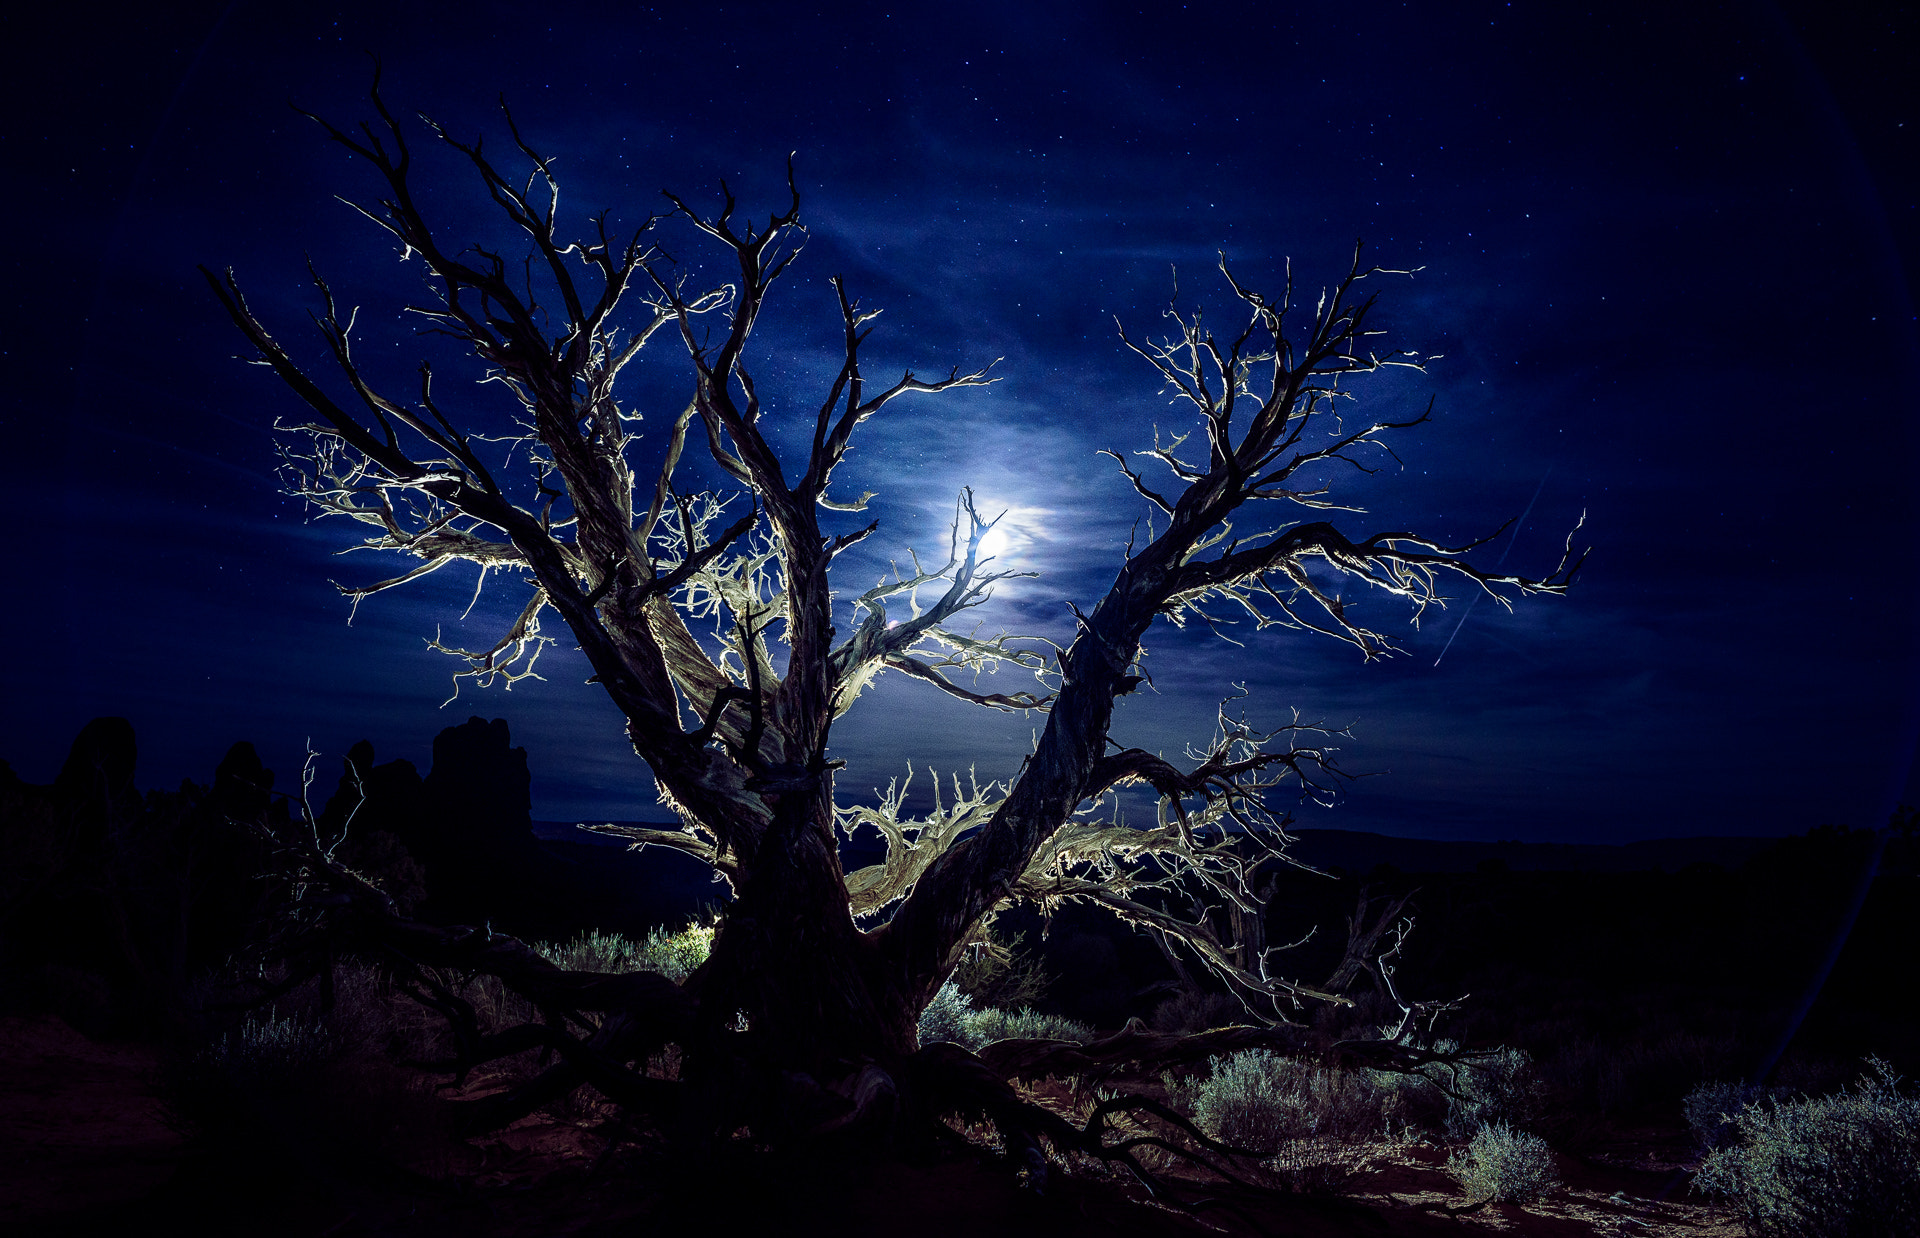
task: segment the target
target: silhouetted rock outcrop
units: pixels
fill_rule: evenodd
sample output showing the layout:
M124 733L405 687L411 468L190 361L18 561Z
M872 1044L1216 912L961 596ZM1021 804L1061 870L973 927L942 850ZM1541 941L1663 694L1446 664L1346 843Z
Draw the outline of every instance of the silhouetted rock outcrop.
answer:
M275 775L271 769L266 768L250 742L241 741L234 744L216 768L208 805L214 810L236 820L244 821L256 819L269 810Z
M567 866L542 848L531 832L531 779L525 749L514 747L506 720L471 717L466 723L442 730L433 742L433 764L424 780L410 762L399 760L375 766L372 744L363 740L350 750L341 782L322 819L330 833L352 821L348 844L365 866L373 855L389 858L397 847L424 866L425 899L418 913L437 921L489 921L518 930L555 931L565 919Z
M54 783L43 787L24 783L8 771L0 783L0 852L7 877L0 880L0 985L9 1003L54 1010L85 1030L100 1031L152 1026L183 1013L179 1004L194 977L219 966L246 941L261 911L265 843L243 822L270 810L267 792L273 779L248 744L235 745L216 773L217 793L192 784L142 797L134 783L137 748L133 729L126 719L98 718L83 727Z
M77 811L89 825L103 828L109 818L136 813L141 799L133 784L138 750L133 726L125 717L101 717L87 723L76 738L68 756L51 789L54 795Z
M336 856L379 883L420 918L442 923L485 923L530 938L564 938L588 928L635 933L663 920L686 916L696 900L687 894L684 872L662 873L680 857L540 840L533 831L530 770L525 749L513 746L507 721L474 718L439 732L433 743L433 764L424 779L406 759L376 765L373 745L363 739L348 750L335 791L319 815L323 837L344 837Z
M1809 1052L1848 1056L1871 1048L1908 1070L1920 1061L1920 1040L1897 983L1920 947L1910 894L1920 866L1920 842L1910 813L1888 830L1869 897L1848 941L1843 914L1868 876L1876 834L1823 828L1788 840L1673 839L1606 849L1511 843L1457 844L1304 831L1299 852L1350 874L1337 879L1286 869L1267 923L1268 940L1296 941L1317 923L1323 932L1284 955L1293 975L1325 975L1342 946L1337 931L1365 881L1381 892L1412 893L1417 926L1400 961L1405 992L1474 995L1446 1032L1474 1043L1524 1046L1581 1103L1608 1109L1666 1096L1717 1070L1740 1074L1787 1028ZM136 736L123 718L88 723L52 785L27 784L0 760L0 1005L53 1010L89 1031L150 1029L181 1013L193 979L222 965L264 921L269 849L251 823L287 811L252 744L233 744L208 786L140 795L135 785ZM530 819L531 777L525 750L513 747L506 721L474 719L439 734L427 778L405 759L377 764L371 743L354 744L321 821L339 856L429 920L491 924L530 939L564 939L587 927L630 934L683 918L697 901L725 896L693 861L674 854L537 838ZM1052 996L1065 1012L1111 1022L1152 996L1165 967L1149 943L1122 932L1092 908L1057 910L1049 938L1032 909L1010 909L1002 927L1029 931L1059 978ZM1839 963L1800 1029L1794 1010L1822 958L1839 948ZM1612 1068L1654 1042L1633 1079Z
M533 842L531 819L531 781L525 749L512 746L507 721L470 717L466 723L440 731L433 743L433 763L424 788L445 844L462 850L499 854L520 851Z
M320 814L320 832L325 839L336 840L335 858L371 878L399 903L403 913L411 913L428 895L425 869L420 860L425 812L422 780L412 762L400 759L376 766L372 743L363 739L349 748L337 788Z
M432 815L427 808L422 779L412 762L401 758L376 766L373 745L364 739L349 748L338 785L320 813L322 833L332 838L344 830L356 835L374 832L392 833L421 853L440 849L427 826Z

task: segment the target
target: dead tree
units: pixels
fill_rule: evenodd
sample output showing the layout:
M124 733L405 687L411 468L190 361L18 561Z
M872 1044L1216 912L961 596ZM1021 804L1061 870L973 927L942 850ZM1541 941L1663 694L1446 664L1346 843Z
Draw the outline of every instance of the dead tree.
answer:
M1011 900L1091 902L1186 947L1258 1013L1234 1043L1284 1036L1282 1012L1298 998L1344 1000L1278 975L1267 951L1239 952L1169 893L1183 882L1249 914L1261 904L1247 880L1254 863L1285 848L1284 794L1328 794L1339 776L1319 729L1293 721L1264 730L1223 709L1218 732L1183 765L1108 739L1115 701L1142 683L1142 641L1153 621L1210 621L1219 607L1352 643L1368 660L1392 651L1325 583L1336 574L1423 608L1440 603L1447 574L1496 597L1563 591L1576 565L1571 555L1539 579L1485 571L1456 547L1401 531L1349 534L1332 522L1329 465L1371 469L1387 435L1425 420L1340 419L1354 378L1422 358L1376 349L1371 281L1388 272L1355 264L1308 305L1253 290L1220 268L1244 318L1228 337L1177 313L1171 340L1128 344L1195 414L1195 429L1114 461L1150 510L1150 527L1064 646L970 634L955 623L1011 576L980 555L991 524L963 492L944 553L836 605L828 582L837 555L878 531L831 489L856 432L900 401L989 383L985 368L869 383L860 356L876 315L833 279L844 360L818 403L806 452L784 459L766 434L749 345L758 316L804 240L798 189L763 225L744 219L724 186L717 214L668 195L669 211L622 235L596 215L580 240L564 230L554 166L505 119L526 178L427 120L525 242L525 256L451 245L416 196L411 142L375 82L376 120L347 131L313 118L378 177L379 200L358 208L422 268L435 297L412 312L466 349L523 430L511 443L487 438L443 407L426 363L411 398L378 388L354 354L353 321L316 270L317 320L338 372L328 381L302 368L248 305L232 272L204 274L229 316L311 416L284 429L285 478L316 510L367 525L366 546L411 557L405 573L343 590L355 601L458 562L519 573L528 584L520 617L491 649L453 652L480 686L530 675L550 611L569 629L682 825L627 835L710 863L733 893L708 962L685 982L565 974L499 934L414 925L318 848L297 848L306 893L289 952L373 951L462 1030L459 1068L538 1044L560 1055L548 1077L490 1106L487 1121L504 1121L581 1081L684 1130L888 1130L952 1107L989 1115L1029 1155L1039 1134L1126 1160L1131 1152L1099 1143L1105 1111L1082 1131L1020 1103L982 1058L917 1043L917 1017L988 916ZM1011 783L955 788L930 816L910 817L902 790L875 807L837 805L828 736L835 721L888 671L983 707L1034 715L1038 742ZM690 395L646 448L618 386L624 367L655 340L685 350ZM541 1024L488 1033L432 975L440 965L492 972L549 1011ZM692 291L652 241L665 228L685 228L729 259L730 283ZM1111 789L1142 782L1160 797L1157 825L1136 829L1092 811ZM1171 1059L1207 1048L1136 1035L1076 1051L1078 1060ZM862 824L879 828L890 846L884 864L845 873L837 839ZM690 435L736 490L683 493L675 478ZM649 1079L632 1064L668 1040L685 1050L681 1081ZM975 671L1031 670L1034 690L983 694L967 687Z

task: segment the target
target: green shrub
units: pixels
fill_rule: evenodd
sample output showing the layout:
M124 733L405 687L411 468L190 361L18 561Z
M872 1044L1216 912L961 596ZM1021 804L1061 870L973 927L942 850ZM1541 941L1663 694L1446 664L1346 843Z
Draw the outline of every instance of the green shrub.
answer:
M564 944L545 942L534 943L534 949L555 965L567 970L614 974L640 969L644 946L618 934L590 930L581 932Z
M974 1051L1002 1039L1059 1039L1085 1043L1093 1039L1093 1029L1064 1017L1036 1013L1029 1008L1015 1012L994 1008L978 1009L954 981L949 980L936 993L922 1013L919 1022L919 1038L922 1045L950 1041Z
M1016 1011L987 1007L972 1012L965 1021L963 1032L977 1042L968 1046L975 1048L1003 1039L1051 1039L1072 1041L1084 1044L1093 1039L1093 1030L1088 1026L1062 1016L1040 1014L1027 1007Z
M680 984L709 957L714 927L697 921L676 932L655 926L640 940L596 930L583 931L565 943L537 942L531 947L551 963L565 970L609 974L652 970ZM462 975L447 970L438 977L473 1006L483 1027L494 1030L543 1019L543 1013L531 1002L509 989L499 978L488 975ZM427 1041L430 1047L415 1044L410 1056L422 1058L448 1057L455 1051L441 1019L404 1000L386 1016L405 1024L409 1042Z
M1732 1142L1708 1154L1695 1181L1695 1189L1726 1196L1754 1238L1904 1238L1920 1232L1920 1099L1900 1092L1898 1078L1884 1062L1869 1058L1868 1071L1852 1089L1817 1098L1749 1100L1732 1118Z
M1376 1087L1365 1072L1348 1071L1262 1050L1248 1050L1213 1060L1208 1077L1182 1087L1169 1081L1169 1097L1190 1111L1196 1124L1211 1137L1262 1156L1261 1169L1295 1192L1339 1191L1371 1157L1368 1146L1384 1136L1389 1142L1401 1102L1397 1093Z
M1470 1135L1493 1123L1522 1127L1538 1119L1544 1107L1544 1086L1527 1051L1503 1046L1455 1072L1450 1085L1460 1095L1451 1098L1445 1128L1450 1138L1459 1139Z
M1155 1007L1148 1024L1157 1031L1181 1034L1187 1034L1245 1022L1247 1018L1245 1007L1237 1000L1226 994L1190 989L1182 989Z
M656 971L679 984L703 963L710 953L714 927L696 922L672 934L660 926L650 929L644 941L636 942L619 934L590 931L581 933L565 945L538 943L534 948L558 966L568 970L615 974L636 971Z
M1727 1031L1697 1032L1671 1025L1672 1014L1642 1008L1620 1013L1636 1027L1636 1037L1624 1044L1614 1035L1602 1037L1582 1032L1583 1021L1570 1018L1533 1029L1527 1039L1537 1044L1555 1043L1561 1046L1544 1065L1544 1072L1564 1103L1603 1113L1670 1107L1695 1081L1724 1073L1747 1056L1738 1038Z
M918 1023L919 1041L923 1046L934 1043L948 1042L965 1045L967 1041L965 1026L974 1012L972 1002L953 981L947 981L934 995L922 1012Z
M1544 1110L1545 1086L1529 1054L1524 1050L1503 1047L1472 1056L1461 1064L1431 1063L1412 1073L1369 1071L1374 1086L1399 1093L1417 1120L1438 1123L1450 1140L1465 1140L1490 1122L1525 1127L1538 1120ZM1457 1053L1457 1042L1443 1039L1432 1043L1436 1052Z
M235 1085L250 1091L278 1090L306 1079L336 1055L337 1041L323 1024L291 1015L280 1019L271 1009L264 1014L249 1014L238 1029L224 1035L201 1056L210 1068Z
M1366 1141L1384 1132L1390 1110L1396 1108L1395 1097L1376 1088L1366 1076L1256 1048L1214 1060L1208 1077L1191 1086L1182 1100L1191 1108L1196 1124L1219 1141L1272 1156L1291 1140L1325 1138L1343 1142Z
M1490 1198L1497 1202L1529 1203L1560 1187L1552 1152L1543 1138L1499 1121L1480 1127L1464 1149L1451 1155L1446 1166L1468 1197L1476 1201Z
M990 922L979 940L969 946L952 976L953 983L980 1008L995 1007L1005 1009L1025 1008L1044 998L1051 983L1039 952L1029 946L1024 935L1006 933Z
M1730 1143L1736 1134L1736 1116L1750 1103L1778 1095L1780 1090L1722 1081L1710 1081L1699 1084L1682 1100L1682 1111L1692 1131L1697 1149L1703 1154Z
M1247 1050L1212 1061L1210 1074L1195 1085L1186 1097L1198 1127L1220 1142L1265 1155L1276 1152L1286 1140L1299 1134L1297 1116L1285 1096L1279 1072L1285 1059L1269 1050Z
M642 951L639 969L656 971L677 983L682 982L710 956L715 929L713 925L695 922L676 933L669 933L658 926L650 930Z
M406 1166L408 1171L438 1178L448 1170L453 1147L446 1113L427 1079L391 1060L378 1043L377 986L369 982L370 969L349 965L341 968L340 1004L325 1023L301 1014L256 1013L191 1054L165 1062L161 1077L167 1122L197 1145L214 1152L221 1173L232 1175L234 1190L280 1189L323 1165L326 1173L379 1160Z

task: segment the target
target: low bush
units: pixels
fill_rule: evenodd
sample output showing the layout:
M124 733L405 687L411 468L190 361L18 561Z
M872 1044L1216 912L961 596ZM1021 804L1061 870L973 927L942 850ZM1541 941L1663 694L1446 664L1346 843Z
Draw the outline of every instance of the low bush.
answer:
M285 1112L326 1110L348 1128L360 1121L347 1111L356 1104L372 1113L423 1107L415 1093L422 1078L398 1063L450 1060L458 1049L443 1017L409 997L380 968L365 960L345 959L335 968L333 1007L322 1017L319 996L311 983L286 996L287 1012L257 1013L176 1061L167 1074L172 1121L184 1130L206 1138L242 1137ZM675 933L658 927L638 941L611 933L583 932L564 944L537 943L534 948L555 965L569 970L605 973L652 970L680 982L707 958L712 929L697 922ZM434 977L471 1005L484 1032L541 1020L542 1012L495 977L440 970ZM528 1077L543 1065L536 1050L481 1067L482 1073L507 1081ZM203 996L209 1002L230 994L216 981Z
M1027 1007L1014 1011L986 1006L973 1012L966 1022L965 1031L978 1043L969 1046L976 1048L995 1041L1009 1039L1049 1039L1073 1041L1084 1044L1093 1039L1093 1029L1066 1017L1038 1013Z
M1750 1103L1778 1096L1781 1089L1721 1081L1710 1081L1699 1084L1683 1099L1682 1110L1692 1132L1697 1150L1703 1154L1730 1143L1735 1137L1737 1115Z
M217 1138L247 1129L262 1109L283 1107L303 1101L322 1089L325 1071L339 1052L338 1040L322 1024L291 1015L283 1018L271 1010L250 1015L238 1026L179 1063L169 1073L165 1090L169 1120L186 1134Z
M1450 1155L1446 1168L1470 1199L1529 1204L1560 1186L1550 1146L1538 1136L1497 1121L1481 1126L1464 1148Z
M1044 999L1052 983L1039 952L1030 946L1024 934L1006 932L989 922L980 938L969 946L952 976L953 983L980 1008L1024 1009Z
M949 1041L975 1051L994 1041L1009 1039L1058 1039L1085 1043L1093 1039L1093 1030L1084 1024L1059 1016L1041 1014L1029 1009L1010 1011L994 1008L978 1009L955 982L949 981L937 992L922 1013L919 1023L919 1037L922 1045Z
M1262 1050L1248 1050L1214 1060L1206 1077L1182 1086L1169 1080L1169 1094L1175 1103L1189 1110L1196 1124L1212 1138L1262 1156L1262 1167L1291 1190L1309 1192L1337 1191L1371 1158L1365 1147L1379 1139L1391 1140L1401 1105L1397 1093L1376 1087L1365 1072L1352 1072Z
M326 1023L301 1013L259 1012L163 1066L162 1087L167 1121L197 1146L216 1154L207 1164L220 1166L234 1192L280 1189L318 1167L356 1165L374 1159L405 1165L409 1171L437 1178L447 1171L451 1146L446 1114L427 1079L395 1062L362 1032L374 1022L368 1000L376 991L350 968L342 968L341 1004Z
M1571 1027L1557 1031L1529 1029L1533 1044L1553 1043L1559 1047L1544 1064L1542 1073L1563 1103L1606 1114L1669 1108L1697 1080L1725 1072L1750 1055L1736 1036L1726 1032L1703 1034L1667 1025L1665 1016L1649 1015L1640 1020L1635 1038L1623 1044L1616 1035L1576 1034Z
M317 1154L324 1158L388 1155L431 1174L444 1159L444 1111L433 1089L434 1078L404 1064L455 1059L459 1048L443 1017L411 998L383 969L366 960L348 958L334 968L331 1008L324 1013L318 986L310 982L285 995L282 1009L252 1015L175 1057L164 1073L169 1121L187 1136L264 1170ZM614 974L647 969L681 982L708 957L713 930L698 921L676 932L657 928L638 940L611 933L585 932L562 944L539 943L534 948L557 966L570 970ZM541 1020L542 1012L494 977L440 969L432 977L471 1006L484 1032ZM531 1050L479 1066L470 1082L499 1087L530 1078L545 1065L540 1050ZM573 1119L594 1112L595 1095L588 1091L560 1097L547 1109ZM230 983L210 978L201 997L210 1010L226 999L245 996Z
M1432 1063L1413 1073L1369 1071L1374 1086L1400 1094L1411 1117L1423 1123L1439 1126L1451 1141L1466 1140L1487 1124L1497 1122L1524 1128L1538 1121L1545 1108L1546 1087L1529 1054L1525 1050L1503 1047L1471 1056L1462 1064ZM1457 1042L1441 1039L1431 1045L1438 1052L1457 1053Z
M1193 1085L1186 1097L1197 1125L1211 1137L1223 1143L1264 1155L1275 1153L1288 1139L1300 1136L1304 1123L1295 1103L1295 1097L1282 1076L1287 1059L1268 1050L1247 1050L1212 1061L1210 1074Z
M1468 1138L1493 1122L1512 1127L1524 1127L1538 1119L1544 1108L1545 1088L1528 1052L1502 1046L1454 1073L1450 1086L1459 1094L1451 1099L1444 1128L1451 1139Z
M581 933L566 944L538 943L535 949L558 966L570 970L615 974L634 971L655 971L678 983L684 981L709 956L714 929L697 921L674 933L658 926L650 930L643 941L637 942L617 934L592 931Z
M1708 1154L1694 1182L1696 1190L1725 1196L1755 1238L1905 1238L1920 1232L1920 1098L1901 1092L1898 1079L1884 1061L1868 1059L1868 1070L1853 1087L1824 1097L1791 1099L1775 1096L1748 1100L1731 1118L1731 1139Z
M650 930L638 960L640 970L654 970L679 984L708 959L715 931L713 925L695 922L676 933L669 933L658 926Z
M1392 1111L1397 1109L1396 1097L1374 1086L1365 1075L1261 1050L1247 1050L1213 1061L1210 1075L1190 1086L1185 1097L1197 1124L1217 1140L1268 1155L1288 1140L1324 1137L1347 1142L1363 1141L1384 1135Z
M919 1040L922 1045L946 1042L966 1045L967 1040L966 1023L974 1013L973 1002L950 980L938 990L921 1013L918 1025Z

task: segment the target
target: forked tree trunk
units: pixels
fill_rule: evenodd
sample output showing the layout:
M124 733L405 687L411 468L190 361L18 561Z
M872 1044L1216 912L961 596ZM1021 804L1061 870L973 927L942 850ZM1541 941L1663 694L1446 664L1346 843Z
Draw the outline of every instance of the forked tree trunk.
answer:
M823 1079L839 1077L864 1060L895 1065L916 1050L920 1002L905 977L891 975L869 937L854 924L825 796L795 794L780 798L774 818L714 940L711 956L694 980L705 1018L724 1025L743 1015L754 1042L786 1068Z
M424 364L418 402L381 395L353 360L352 322L316 274L322 334L364 413L342 408L249 311L232 274L202 273L236 324L318 420L292 431L308 445L285 455L291 488L317 508L381 530L364 543L421 560L403 576L346 590L361 599L457 561L530 574L534 589L514 627L489 650L455 650L478 686L531 676L543 612L557 612L622 715L634 747L681 815L683 829L615 831L698 856L733 883L734 897L708 959L683 988L656 974L564 973L523 944L482 929L438 930L402 921L388 898L309 839L301 862L346 898L312 925L314 956L330 958L338 935L376 943L423 999L461 1026L460 1069L537 1046L562 1054L553 1079L487 1109L495 1118L583 1081L644 1111L672 1112L683 1090L626 1066L673 1042L724 1099L730 1070L764 1093L829 1088L861 1114L877 1090L940 1092L934 1074L971 1083L925 1110L990 1107L1004 1130L1086 1145L951 1045L917 1052L917 1017L982 919L1013 898L1092 901L1153 932L1173 934L1249 995L1329 996L1264 974L1264 940L1242 839L1282 846L1284 823L1264 801L1283 780L1336 776L1328 751L1296 739L1319 728L1298 723L1266 732L1229 719L1192 770L1110 738L1115 702L1144 681L1141 640L1156 618L1209 617L1214 604L1347 640L1371 659L1392 647L1306 570L1324 568L1422 606L1439 603L1442 572L1521 593L1562 593L1578 562L1571 549L1544 580L1474 570L1455 548L1399 531L1354 539L1320 518L1227 540L1248 504L1333 508L1320 475L1427 417L1326 431L1348 377L1421 362L1411 353L1377 353L1360 258L1292 333L1293 289L1263 297L1222 272L1249 317L1232 341L1179 314L1176 338L1144 347L1126 340L1198 414L1205 437L1177 456L1184 434L1148 452L1175 477L1164 495L1113 451L1124 477L1159 513L1109 589L1051 656L1006 634L986 640L955 625L1019 571L989 570L982 543L992 526L962 494L944 567L903 570L837 605L828 577L835 559L879 526L822 531L820 511L864 511L865 499L829 493L856 430L897 397L986 385L986 369L869 389L858 359L871 320L834 276L845 355L801 462L761 432L763 405L744 358L758 312L804 236L790 167L790 206L759 227L736 216L732 194L712 218L669 196L679 218L732 254L738 273L716 290L689 299L641 225L623 245L596 216L597 240L568 241L557 232L558 191L549 161L513 133L535 176L524 184L436 126L532 246L524 278L494 252L448 249L418 210L406 133L378 96L379 125L326 133L379 172L389 195L365 213L424 263L439 301L423 312L436 331L464 342L539 445L531 506L493 444L445 417ZM896 671L982 707L1047 713L1034 752L979 820L891 821L883 890L855 882L865 912L895 904L887 925L861 932L837 854L828 734L833 722L885 671ZM651 488L630 457L637 417L616 399L616 377L652 334L671 323L686 346L694 395L664 440ZM1238 954L1203 915L1190 923L1129 892L1142 865L1235 890ZM497 974L541 1007L543 1020L489 1035L431 968ZM1113 786L1144 781L1168 804L1170 819L1152 830L1107 826L1078 815ZM742 504L708 493L682 494L673 476L691 429ZM959 679L1006 665L1046 674L1049 692L975 693ZM633 285L651 283L650 320L622 325L615 313ZM584 1033L570 1031L568 1012L614 1012ZM1377 942L1386 918L1354 929L1362 955ZM1124 1035L1106 1060L1138 1050ZM838 1129L831 1115L795 1131ZM723 1104L718 1132L737 1130Z

